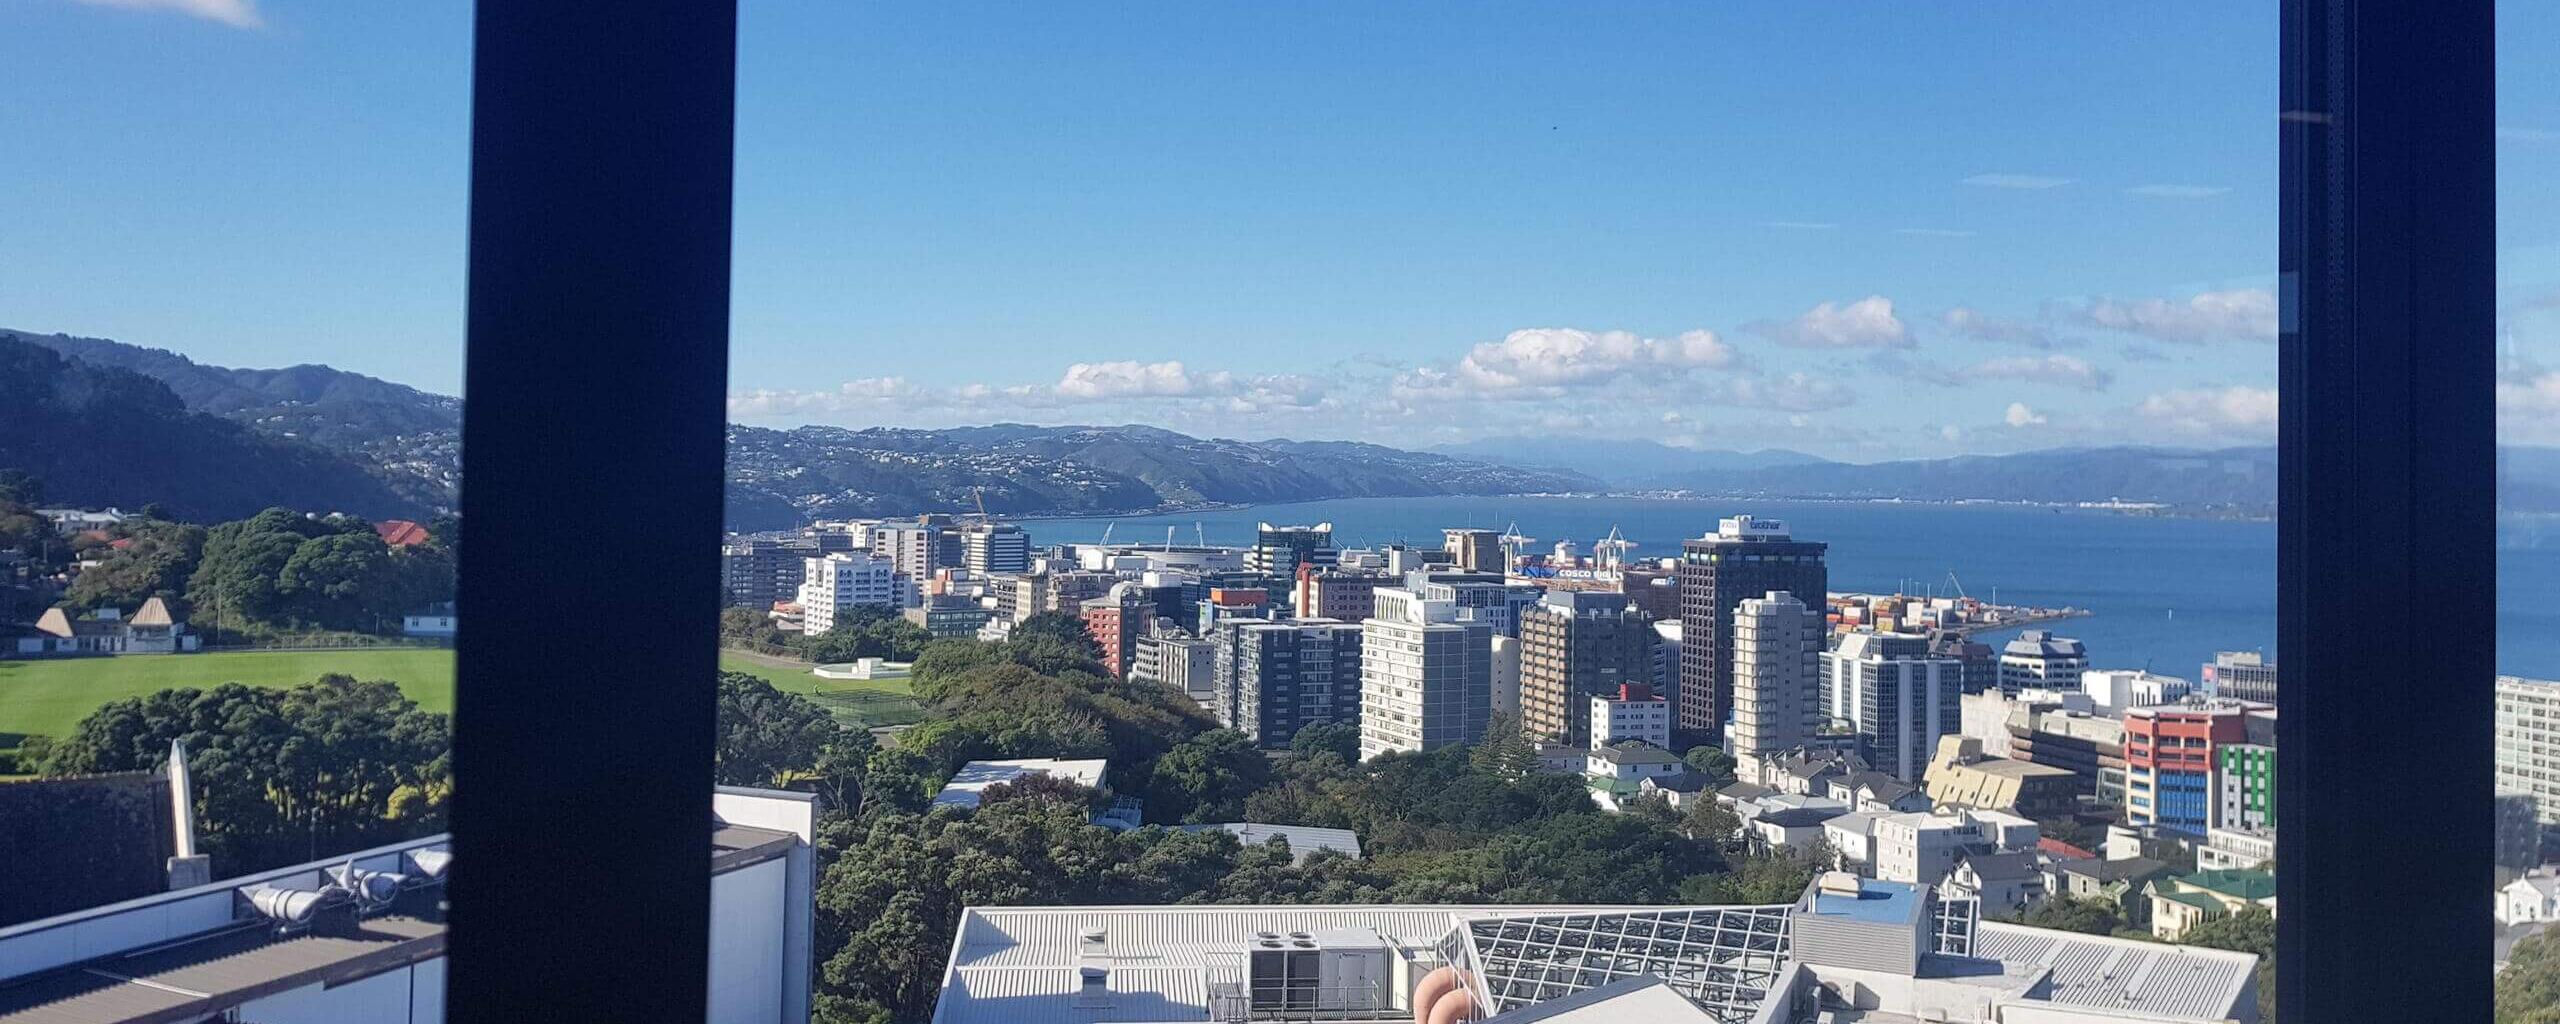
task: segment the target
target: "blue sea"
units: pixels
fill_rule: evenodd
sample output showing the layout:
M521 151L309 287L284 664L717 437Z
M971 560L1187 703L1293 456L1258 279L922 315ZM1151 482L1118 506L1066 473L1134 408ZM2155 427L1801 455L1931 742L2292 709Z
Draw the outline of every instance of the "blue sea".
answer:
M1394 542L1437 547L1444 527L1518 528L1539 552L1568 537L1584 552L1614 527L1646 558L1675 555L1682 539L1713 531L1718 517L1745 513L1788 520L1796 538L1827 542L1832 590L1949 594L1951 573L1973 597L2013 604L2079 607L2094 614L2049 627L2085 641L2094 665L2110 668L2143 668L2192 679L2217 650L2259 650L2276 656L2276 531L2273 523L2149 517L2106 512L2012 506L1833 502L1742 502L1630 498L1450 497L1349 499L1150 516L1024 521L1035 544L1098 541L1108 527L1115 542L1162 542L1172 527L1176 543L1248 544L1256 523L1333 523L1338 545L1358 548ZM2560 516L2502 519L2500 545L2499 671L2560 679Z

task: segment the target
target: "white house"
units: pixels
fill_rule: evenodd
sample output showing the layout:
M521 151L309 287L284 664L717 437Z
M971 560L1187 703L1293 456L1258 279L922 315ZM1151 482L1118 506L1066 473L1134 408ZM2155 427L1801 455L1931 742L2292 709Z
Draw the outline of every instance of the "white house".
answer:
M1980 900L1985 914L2018 911L2043 900L2048 894L2046 878L2034 853L1985 853L1968 851L1960 855L1956 865L1939 885L1939 895L1945 899L1971 898Z
M2500 889L2495 905L2495 916L2500 923L2510 925L2560 920L2560 873L2551 868L2537 868Z
M403 616L403 636L440 639L451 639L457 635L458 619L451 604L435 606L421 612Z

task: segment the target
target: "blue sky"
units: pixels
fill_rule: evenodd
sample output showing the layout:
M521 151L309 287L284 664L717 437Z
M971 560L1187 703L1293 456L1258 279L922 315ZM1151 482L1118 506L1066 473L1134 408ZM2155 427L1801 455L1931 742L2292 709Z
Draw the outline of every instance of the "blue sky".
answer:
M2273 436L2275 4L1285 4L824 3L747 0L742 33L732 413L749 423L1145 422L1227 436L1349 437L1412 445L1507 433L1588 434L1873 459L2104 442L2239 443ZM258 0L0 0L0 123L13 143L0 168L0 326L114 337L233 366L322 362L451 393L460 381L469 34L467 5ZM2509 436L2560 441L2560 265L2560 200L2529 184L2560 168L2551 12L2511 10L2503 116Z

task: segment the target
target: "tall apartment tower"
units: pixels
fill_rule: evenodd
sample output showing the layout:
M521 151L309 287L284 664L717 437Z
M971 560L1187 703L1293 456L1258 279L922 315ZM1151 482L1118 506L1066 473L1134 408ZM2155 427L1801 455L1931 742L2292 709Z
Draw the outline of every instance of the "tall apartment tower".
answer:
M1591 733L1590 709L1592 697L1618 694L1625 684L1652 684L1654 636L1649 619L1620 593L1596 591L1553 591L1521 611L1519 626L1519 710L1525 734L1543 742L1587 746Z
M1486 529L1460 528L1444 529L1444 548L1457 568L1464 571L1504 573L1508 571L1507 559L1501 545L1501 535L1496 531Z
M1332 524L1328 522L1305 526L1279 526L1266 522L1258 523L1256 543L1244 553L1245 569L1265 575L1294 576L1302 563L1321 570L1337 565L1340 556L1332 538Z
M1824 543L1793 540L1784 521L1746 516L1721 519L1716 534L1684 542L1679 569L1682 634L1676 711L1680 728L1719 737L1733 707L1733 614L1742 601L1782 590L1815 607L1826 600L1828 582Z
M1481 622L1461 622L1451 602L1423 600L1409 590L1392 588L1377 590L1377 614L1363 622L1360 694L1361 753L1364 760L1391 751L1425 751L1449 745L1477 742L1485 736L1491 712L1491 629Z
M1874 767L1910 784L1920 784L1941 736L1961 734L1962 663L1932 654L1926 636L1862 631L1843 636L1837 648L1820 655L1820 715L1835 728L1845 729L1857 735L1865 756Z
M2025 689L2077 689L2089 664L2085 648L2079 640L2057 636L2044 630L2027 630L2005 645L1999 658L1998 677L2000 690L2012 696Z
M2498 793L2533 796L2539 820L2546 826L2560 826L2560 682L2499 675L2495 682L2495 716L2494 783Z
M927 579L943 564L944 546L941 527L917 524L880 524L868 528L867 535L873 557L888 560L898 573L915 580Z
M2204 691L2210 695L2271 704L2278 704L2278 666L2265 660L2263 652L2218 652L2213 663L2201 667L2201 677Z
M1734 661L1734 721L1729 753L1755 772L1760 760L1804 744L1819 731L1818 679L1825 631L1823 613L1785 592L1771 592L1762 597L1745 599L1736 607L1731 635Z
M1286 621L1231 619L1219 626L1210 638L1213 648L1209 702L1220 723L1267 747L1285 747L1300 729L1321 722L1358 722L1362 711L1363 627L1352 623L1320 620Z

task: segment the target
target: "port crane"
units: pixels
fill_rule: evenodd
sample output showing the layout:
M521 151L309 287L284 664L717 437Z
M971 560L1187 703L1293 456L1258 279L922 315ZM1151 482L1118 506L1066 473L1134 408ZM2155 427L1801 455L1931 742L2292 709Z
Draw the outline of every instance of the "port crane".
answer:
M1635 542L1624 539L1619 527L1613 524L1612 528L1606 536L1593 545L1594 568L1605 580L1622 578L1628 553L1638 546Z

